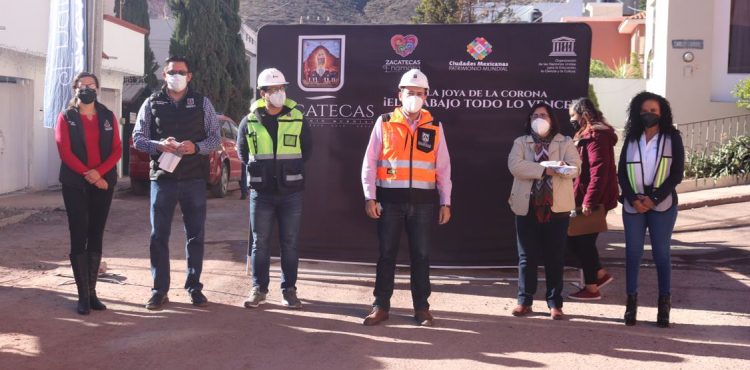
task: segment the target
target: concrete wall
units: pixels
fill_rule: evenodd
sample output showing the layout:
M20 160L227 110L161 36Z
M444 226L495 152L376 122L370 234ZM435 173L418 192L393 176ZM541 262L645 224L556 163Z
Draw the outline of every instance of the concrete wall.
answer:
M619 130L623 130L627 117L627 110L630 99L639 92L646 89L646 80L642 79L625 79L603 78L591 78L590 82L593 86L599 103L599 107L607 120L611 124Z
M144 60L145 34L138 32L117 24L107 19L103 20L103 51L109 58L102 61L102 70L109 70L131 75L142 75L144 70Z
M34 55L41 56L46 55L47 48L48 31L50 0L25 0L21 2L12 2L17 4L22 2L22 6L9 6L10 1L3 3L3 9L0 13L0 25L6 28L0 31L0 46L8 49L20 51ZM29 16L33 15L33 21Z
M647 54L653 49L653 68L647 84L648 90L665 96L671 103L676 123L685 123L745 114L749 111L737 108L734 103L714 102L714 85L717 84L716 91L726 87L727 81L721 78L715 82L714 77L726 74L726 47L720 47L715 40L728 40L728 24L715 24L716 19L728 19L729 0L706 1L702 0L661 0L650 1L647 16L647 33L653 29L653 39L647 38ZM671 41L676 39L698 39L704 41L704 49L673 49ZM682 56L687 51L694 53L695 59L690 63L683 61Z

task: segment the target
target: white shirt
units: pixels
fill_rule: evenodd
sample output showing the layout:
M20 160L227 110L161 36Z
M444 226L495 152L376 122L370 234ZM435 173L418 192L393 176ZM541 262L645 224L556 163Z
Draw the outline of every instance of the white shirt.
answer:
M644 131L639 141L639 145L644 178L642 183L646 186L652 186L654 181L659 160L658 145L660 134L654 135L650 141L646 142L646 135Z

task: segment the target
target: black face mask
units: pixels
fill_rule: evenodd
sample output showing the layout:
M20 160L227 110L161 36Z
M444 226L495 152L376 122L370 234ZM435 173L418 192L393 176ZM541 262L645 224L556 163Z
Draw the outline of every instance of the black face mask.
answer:
M581 127L580 120L576 120L572 119L570 121L571 126L572 125L574 132L578 132Z
M653 113L647 112L649 113L645 113L641 114L641 120L645 128L650 128L658 124L660 117L660 116Z
M96 90L88 88L85 88L78 91L77 97L81 103L86 104L90 104L97 100L97 95Z

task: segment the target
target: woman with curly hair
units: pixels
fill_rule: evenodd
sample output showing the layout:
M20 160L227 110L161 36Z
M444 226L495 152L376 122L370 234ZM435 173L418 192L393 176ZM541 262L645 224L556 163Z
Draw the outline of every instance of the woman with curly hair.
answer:
M670 104L663 96L644 91L638 94L631 100L628 112L629 116L625 128L625 141L620 157L618 174L623 206L623 222L626 241L626 281L627 301L624 319L626 325L631 326L636 324L639 267L644 248L646 230L649 230L653 259L656 266L658 279L658 302L657 325L661 327L668 327L671 304L671 273L670 242L677 215L677 194L675 188L682 181L684 168L684 148L681 135L674 125Z

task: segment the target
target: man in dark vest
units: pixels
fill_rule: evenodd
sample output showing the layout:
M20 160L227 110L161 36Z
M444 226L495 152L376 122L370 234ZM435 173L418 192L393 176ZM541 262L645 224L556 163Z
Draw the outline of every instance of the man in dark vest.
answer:
M151 270L154 281L151 297L145 307L150 310L159 310L168 300L167 293L170 286L169 241L174 210L178 201L182 212L186 235L187 279L184 287L190 295L192 303L197 306L205 306L208 301L201 291L203 286L200 282L204 251L204 230L206 215L206 184L209 174L209 154L220 146L220 130L215 111L209 99L194 91L188 85L192 77L186 58L173 56L166 60L163 74L167 85L147 99L140 109L133 135L134 146L138 150L149 153L152 159L150 173L151 182L150 211L152 226L150 241ZM173 168L167 162L178 160L177 165Z

